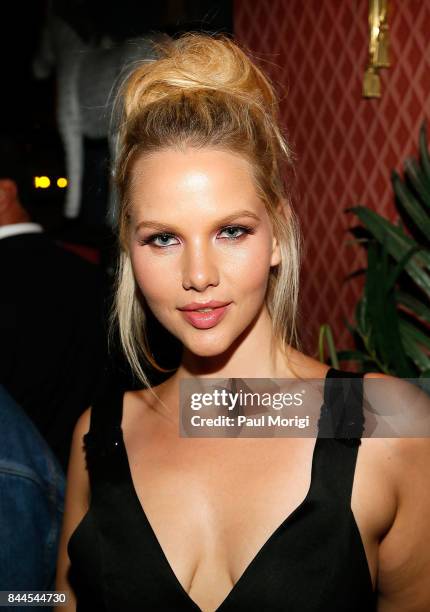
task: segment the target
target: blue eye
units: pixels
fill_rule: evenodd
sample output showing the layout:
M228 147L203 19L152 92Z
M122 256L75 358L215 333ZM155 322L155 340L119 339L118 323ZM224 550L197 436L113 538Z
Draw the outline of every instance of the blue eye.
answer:
M169 241L177 238L173 235L165 232L154 234L140 241L140 245L145 245L150 244L157 248L163 249L178 244L177 242L170 244ZM251 234L255 232L252 228L243 226L227 226L221 229L220 233L231 232L226 238L230 241L241 239L246 234ZM238 236L237 232L241 232Z
M242 226L229 226L222 229L221 233L225 232L229 232L231 231L236 232L238 231L243 232L239 235L235 235L229 234L226 238L230 240L235 240L242 237L245 234L253 233L252 232L251 228L249 228Z
M157 247L160 248L164 248L167 246L172 246L167 242L170 240L174 238L174 236L170 234L166 233L158 233L160 234L155 234L151 236L147 239L142 242L145 244L152 244ZM156 241L158 240L160 241L157 245Z

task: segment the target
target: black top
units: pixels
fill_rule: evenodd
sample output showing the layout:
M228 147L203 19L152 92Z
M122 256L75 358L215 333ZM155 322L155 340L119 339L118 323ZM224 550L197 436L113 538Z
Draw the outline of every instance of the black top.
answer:
M332 612L368 612L376 609L376 598L363 544L350 504L357 453L360 446L363 422L362 401L362 375L330 368L324 386L324 399L312 461L311 483L306 497L272 534L258 552L217 610L221 612L245 611ZM84 437L91 490L90 508L70 538L68 548L71 564L70 580L77 597L77 612L98 611L133 612L144 611L188 612L200 610L178 581L147 518L134 488L121 429L122 411L122 394L118 392L107 402L92 408L90 430ZM345 383L344 377L351 379L349 393L332 383ZM331 437L331 429L343 426L341 438L337 429L335 438ZM348 404L347 418L344 408Z

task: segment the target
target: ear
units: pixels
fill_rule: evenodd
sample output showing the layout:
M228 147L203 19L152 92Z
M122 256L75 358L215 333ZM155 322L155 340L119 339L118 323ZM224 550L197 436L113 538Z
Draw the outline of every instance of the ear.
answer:
M274 229L272 224L273 237L272 242L272 249L271 264L270 262L271 267L278 265L282 261L280 245L275 235ZM275 207L275 214L285 217L286 210L288 209L283 201L279 201Z
M272 243L272 252L270 264L271 267L278 265L281 261L281 252L279 244L275 236L273 236Z
M275 208L277 213L278 214L288 221L290 217L291 207L290 202L286 199L284 198L279 201L278 202Z

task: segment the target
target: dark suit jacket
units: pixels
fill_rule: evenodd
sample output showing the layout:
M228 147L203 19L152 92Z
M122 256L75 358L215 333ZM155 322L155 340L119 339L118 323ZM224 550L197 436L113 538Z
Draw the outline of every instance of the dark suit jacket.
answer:
M14 235L0 240L0 381L31 418L50 445L65 469L67 464L72 432L77 418L89 406L99 382L105 356L105 340L102 275L98 267L59 247L43 233Z

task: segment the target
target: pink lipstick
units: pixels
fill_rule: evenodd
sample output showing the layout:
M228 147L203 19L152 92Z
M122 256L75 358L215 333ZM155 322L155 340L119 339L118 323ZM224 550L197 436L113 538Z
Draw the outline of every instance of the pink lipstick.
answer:
M221 321L225 314L227 310L228 306L221 307L215 308L210 311L206 312L200 312L196 310L192 311L182 311L184 318L195 327L199 329L208 329L213 327Z

